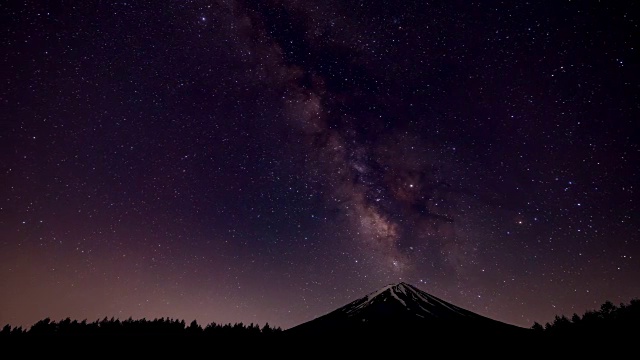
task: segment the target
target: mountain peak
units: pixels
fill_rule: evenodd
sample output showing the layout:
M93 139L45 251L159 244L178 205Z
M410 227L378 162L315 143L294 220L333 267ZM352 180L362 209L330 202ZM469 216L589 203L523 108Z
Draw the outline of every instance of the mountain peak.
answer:
M404 301L399 298L396 294L401 294L414 293L419 290L411 285L404 282L395 283L389 284L367 295L365 298L371 300L377 297L386 293L391 294L392 297L397 300L404 304Z
M405 282L396 282L398 283L393 283L388 285L391 286L395 288L400 287L412 287L411 285Z
M435 331L445 328L451 329L461 327L467 329L494 328L513 327L488 318L449 303L405 282L397 282L385 286L330 313L291 329L294 332L325 332L329 333L356 329L364 331L377 331L383 329L413 329L421 331L428 329Z
M463 329L467 331L485 329L502 329L509 330L517 327L496 321L449 303L401 280L401 282L389 284L365 296L327 314L288 330L293 333L317 333L334 334L352 331L371 333L390 331L414 331L439 333L442 329L455 330Z

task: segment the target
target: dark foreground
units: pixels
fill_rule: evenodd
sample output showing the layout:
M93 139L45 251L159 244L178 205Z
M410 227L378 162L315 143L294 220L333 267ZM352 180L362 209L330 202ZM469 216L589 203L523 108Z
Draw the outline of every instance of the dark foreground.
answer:
M486 355L496 358L551 358L585 356L600 354L611 356L626 352L636 353L637 332L633 334L612 334L601 336L565 336L536 333L532 330L525 334L459 333L444 332L439 334L428 334L397 332L358 334L325 334L321 336L301 336L285 332L259 337L231 337L227 336L211 337L202 335L188 336L174 336L142 334L93 336L89 335L30 335L0 338L0 346L8 352L18 350L20 355L63 355L69 357L132 357L201 356L216 358L259 356L267 355L288 358L342 358L349 356L380 358L382 356L427 358L437 356L443 356L456 358Z

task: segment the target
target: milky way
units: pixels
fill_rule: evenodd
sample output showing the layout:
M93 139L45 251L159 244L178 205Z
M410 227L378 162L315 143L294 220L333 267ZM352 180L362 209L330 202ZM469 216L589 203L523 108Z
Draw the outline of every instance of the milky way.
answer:
M170 317L209 322L271 323L286 328L321 315L391 282L404 281L459 306L520 327L550 321L557 314L582 313L608 300L618 304L640 296L640 243L636 189L640 159L635 126L639 117L637 3L557 2L548 3L329 1L175 1L53 3L27 2L0 5L5 32L2 38L0 108L0 324L29 325L42 318Z
M413 116L401 117L393 114L394 108L410 106L396 96L381 93L380 88L386 80L366 68L367 57L357 45L348 41L338 42L331 39L335 19L330 16L313 17L302 7L285 3L276 5L272 4L256 8L231 8L235 12L247 12L246 18L241 16L239 23L247 25L247 34L258 36L256 54L263 54L258 60L259 64L269 63L271 72L279 76L266 78L268 86L281 86L285 111L292 125L303 139L308 149L319 161L309 161L308 168L315 173L319 173L329 199L339 202L338 208L353 226L353 237L376 255L382 255L382 262L376 265L401 273L411 266L408 251L412 246L403 247L403 243L414 241L422 242L431 235L439 233L440 224L451 222L448 185L441 177L438 165L442 157L437 155L432 159L423 156L430 150L422 145L419 138L409 135L411 122L422 120ZM429 131L428 123L423 130Z

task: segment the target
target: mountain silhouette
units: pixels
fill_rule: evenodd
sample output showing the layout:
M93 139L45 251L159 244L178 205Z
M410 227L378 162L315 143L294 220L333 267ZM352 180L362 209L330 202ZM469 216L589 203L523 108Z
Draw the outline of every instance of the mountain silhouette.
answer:
M404 282L388 285L327 314L284 331L289 335L302 337L319 336L351 337L358 336L378 336L387 338L397 336L405 337L412 336L448 337L475 336L519 336L530 332L530 330L511 325L488 318L449 303Z

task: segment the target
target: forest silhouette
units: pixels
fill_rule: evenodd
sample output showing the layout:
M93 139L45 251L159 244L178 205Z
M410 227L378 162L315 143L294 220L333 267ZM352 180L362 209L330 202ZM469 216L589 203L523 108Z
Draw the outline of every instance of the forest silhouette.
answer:
M596 336L600 337L609 336L616 336L637 333L640 328L640 299L632 299L629 304L622 303L616 307L612 302L607 301L601 305L599 310L591 310L586 312L581 316L576 313L573 314L570 319L564 315L558 316L557 314L552 322L548 322L543 326L536 321L531 328L537 333L543 333L550 336L576 336L580 337L591 336Z
M241 322L233 324L218 324L213 322L203 327L194 320L188 325L184 321L170 318L142 319L135 320L131 318L124 320L105 318L91 322L66 319L56 321L46 318L37 322L27 329L5 325L0 332L0 340L5 340L19 338L23 339L45 337L59 337L107 338L115 336L128 337L146 337L189 338L242 341L251 340L268 341L286 339L286 331L268 324L261 327L257 324L246 325ZM574 313L570 318L564 315L556 315L553 321L547 322L544 326L537 322L527 331L529 338L537 341L548 340L550 344L559 341L580 339L580 341L591 339L634 337L640 332L640 299L633 299L627 304L621 303L618 307L609 301L602 304L599 309L586 311L582 316ZM395 329L389 329L390 334Z
M233 324L217 324L213 322L203 327L194 320L187 326L184 320L180 320L168 318L157 318L152 320L142 319L135 320L131 318L121 321L113 317L110 319L106 318L92 322L72 320L68 318L56 322L48 318L38 321L28 329L17 327L13 328L6 324L0 332L0 337L10 336L15 337L66 336L152 336L201 337L240 338L262 338L274 336L282 332L281 327L272 327L267 323L261 327L257 324L246 325L241 322Z

